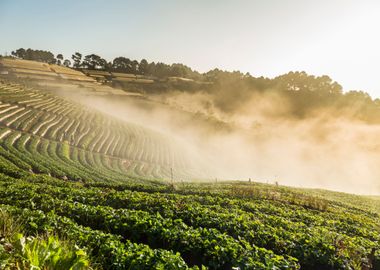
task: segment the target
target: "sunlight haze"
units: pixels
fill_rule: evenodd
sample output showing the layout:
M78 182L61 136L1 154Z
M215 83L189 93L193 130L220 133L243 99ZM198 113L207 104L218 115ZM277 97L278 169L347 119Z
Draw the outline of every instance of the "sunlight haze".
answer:
M0 30L2 34L2 54L9 53L15 48L22 47L49 49L56 53L62 53L67 57L74 53L73 48L84 53L99 53L109 60L120 55L139 60L145 58L149 61L160 61L168 63L183 63L201 72L215 68L248 72L254 76L274 77L292 70L304 71L316 75L327 74L342 85L345 91L352 90L363 90L370 93L373 98L380 97L379 63L380 59L380 41L377 32L380 22L380 1L319 1L315 2L294 0L278 1L162 1L151 2L143 1L18 1L1 0L0 5ZM9 35L17 38L8 39Z

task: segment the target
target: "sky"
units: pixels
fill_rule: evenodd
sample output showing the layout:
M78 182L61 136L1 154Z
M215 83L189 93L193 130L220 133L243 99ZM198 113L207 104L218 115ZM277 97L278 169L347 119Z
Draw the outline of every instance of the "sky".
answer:
M21 47L26 48L49 50L56 54L61 53L68 59L76 50L84 54L96 53L109 60L119 56L125 56L131 59L170 63L183 63L201 72L216 68L233 71L238 70L256 76L274 77L292 71L303 71L315 75L328 75L343 86L344 91L353 90L362 90L367 92L374 98L380 98L380 0L261 0L236 0L232 1L220 0L183 0L141 1L59 0L0 0L0 54L4 54Z

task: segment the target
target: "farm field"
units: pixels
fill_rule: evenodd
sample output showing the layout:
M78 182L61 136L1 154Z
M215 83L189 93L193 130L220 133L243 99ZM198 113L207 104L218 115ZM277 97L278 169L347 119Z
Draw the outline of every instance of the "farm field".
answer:
M275 185L236 181L232 182L170 182L172 168L179 177L188 178L200 177L195 161L188 158L173 141L156 132L112 118L92 109L45 91L3 81L0 86L0 202L2 211L18 218L26 235L54 234L76 245L88 254L93 268L100 269L380 269L379 222L380 207L377 197L367 197L321 190L299 189ZM4 259L1 263L5 269L12 269L11 262ZM0 258L10 256L4 248L0 248ZM0 247L10 244L2 241ZM78 269L89 269L88 265Z
M50 166L75 165L78 173L74 173L72 169L62 170L53 176L81 180L91 179L89 172L93 171L95 163L99 166L100 179L111 175L115 177L112 181L117 182L126 175L161 179L169 178L171 169L175 170L177 175L188 178L191 174L192 161L186 159L185 155L181 155L181 150L175 143L159 133L103 115L95 110L45 92L21 87L16 84L1 84L0 89L0 108L1 138L4 145L9 151L16 149L33 158L33 163L29 163L33 172L46 172ZM54 165L51 160L55 160L58 165Z
M380 83L378 72L380 39L375 34L380 24L380 1L174 1L20 1L0 0L0 25L2 37L0 49L0 270L380 270Z
M8 72L5 76L8 80L10 78L14 81L22 84L31 85L42 88L52 90L62 90L76 92L80 91L94 95L115 95L119 96L134 95L140 96L138 93L130 93L104 85L97 83L95 79L84 74L83 72L66 67L54 64L42 63L35 61L7 58L0 58L0 70Z

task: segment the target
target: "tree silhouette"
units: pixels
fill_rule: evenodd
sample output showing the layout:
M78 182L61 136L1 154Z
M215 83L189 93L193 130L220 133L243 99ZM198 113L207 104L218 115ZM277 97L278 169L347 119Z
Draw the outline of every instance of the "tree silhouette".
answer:
M72 55L73 65L74 68L80 68L81 66L82 54L78 52L74 52L76 53Z
M114 59L112 63L112 69L119 72L134 73L132 62L129 58L123 57L118 57Z
M19 49L11 52L12 55L16 57L21 59L30 60L48 63L56 63L56 58L55 60L54 54L49 51L37 50L28 49L26 50L22 48Z
M147 73L148 69L148 61L144 59L142 59L139 64L139 73L143 75Z
M105 69L107 65L107 61L99 56L95 54L89 54L91 55L86 55L84 59L82 64L85 68L90 69Z
M65 59L63 63L64 66L69 67L71 66L71 61L67 59Z
M60 65L61 65L62 62L64 58L62 54L57 54L56 59L57 57L57 64Z
M19 58L24 59L26 58L26 50L24 48L20 48L15 51L12 51L11 54L12 55Z

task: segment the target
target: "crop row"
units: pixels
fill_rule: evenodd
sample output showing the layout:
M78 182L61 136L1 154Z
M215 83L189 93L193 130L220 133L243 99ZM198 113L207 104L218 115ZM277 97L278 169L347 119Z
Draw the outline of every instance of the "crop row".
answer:
M170 177L170 168L174 168L180 176L182 172L190 169L190 160L185 160L183 155L176 149L161 135L134 125L125 123L110 117L106 117L95 111L44 92L36 90L24 89L18 85L1 84L0 89L0 101L2 105L0 109L0 124L11 128L20 132L27 133L53 141L66 142L71 146L80 148L84 150L122 159L132 163L131 169L126 166L117 166L122 170L139 176ZM182 174L188 176L189 172ZM15 92L15 88L20 90Z
M190 269L181 257L179 253L175 253L161 249L152 249L148 246L143 244L137 244L127 240L122 241L121 237L100 231L94 230L84 226L79 225L68 218L59 216L52 213L45 213L39 210L23 209L13 206L5 205L1 205L1 208L18 217L18 220L23 221L30 232L46 232L57 233L75 242L80 246L89 249L96 262L101 265L103 269L112 270L120 270L129 269L134 270L167 269L172 270L185 269Z
M0 202L4 204L15 202L17 207L36 208L48 212L54 210L55 213L71 218L83 225L88 226L94 229L102 230L119 235L134 242L145 243L155 248L163 248L181 252L183 258L191 265L205 265L213 269L229 269L234 266L247 267L251 269L264 269L266 264L271 264L282 269L288 268L297 269L296 261L289 257L287 259L263 248L256 247L243 240L237 240L212 228L194 228L177 219L164 218L158 214L151 214L145 211L124 209L115 209L103 206L92 206L79 203L73 203L57 199L47 194L40 194L33 190L33 186L21 184L7 185L1 194Z

